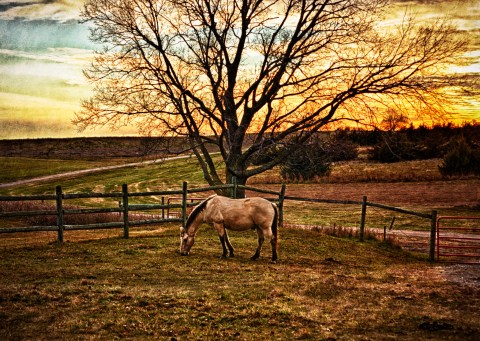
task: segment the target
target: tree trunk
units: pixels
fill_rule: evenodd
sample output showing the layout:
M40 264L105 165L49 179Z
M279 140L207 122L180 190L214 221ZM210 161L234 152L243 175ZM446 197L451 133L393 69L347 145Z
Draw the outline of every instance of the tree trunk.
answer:
M244 185L246 185L247 178L235 176L233 173L227 171L227 184ZM234 196L234 189L228 189L225 195L233 198L245 198L245 189L236 187Z
M232 152L226 162L226 183L228 184L245 185L248 178L244 176L245 172L244 166L241 160L242 154L237 152L234 156ZM242 188L236 188L235 194L235 198L245 198L245 190ZM234 197L233 189L228 191L227 196Z

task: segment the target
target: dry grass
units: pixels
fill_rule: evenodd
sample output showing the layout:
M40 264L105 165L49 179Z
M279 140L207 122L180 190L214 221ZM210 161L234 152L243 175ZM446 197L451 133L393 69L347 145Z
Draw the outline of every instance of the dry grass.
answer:
M307 340L336 339L342 340L397 339L476 340L480 334L479 287L455 285L445 280L439 268L428 264L386 244L331 237L312 231L285 229L281 231L280 263L269 264L267 248L258 262L249 261L257 240L252 232L230 235L238 255L232 259L220 259L220 245L214 231L205 228L200 231L190 257L179 257L178 252L178 231L176 225L128 239L114 238L71 243L0 249L0 340L25 339L115 339L206 340L215 339L256 340L267 339L284 340L303 339Z
M353 161L335 163L332 168L330 175L323 177L318 177L308 182L313 183L343 183L366 182L403 182L426 181L434 181L443 180L438 168L441 163L440 159L408 161L393 163L385 163L373 162L360 159ZM280 183L284 180L282 180L277 169L274 169L248 180L252 184L269 184Z
M57 224L56 209L56 205L52 202L28 201L14 201L10 202L6 201L0 201L0 212L17 212L32 211L53 212L53 215L39 215L14 218L1 218L0 227L21 226L54 226ZM81 225L123 221L123 219L119 213L98 213L94 214L85 214L65 215L64 220L64 224L69 225ZM63 210L69 210L78 209L81 207L70 205L65 205Z
M441 180L442 176L439 172L438 167L441 163L441 159L433 159L431 160L425 160L407 161L389 164L364 161L360 160L352 162L345 162L335 165L332 172L328 178L328 182L404 182Z

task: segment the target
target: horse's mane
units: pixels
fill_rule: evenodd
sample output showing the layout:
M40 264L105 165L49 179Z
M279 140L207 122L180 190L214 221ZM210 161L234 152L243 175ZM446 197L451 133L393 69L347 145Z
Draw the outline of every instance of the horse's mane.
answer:
M217 195L213 195L204 200L198 205L195 207L194 208L188 217L186 223L185 227L187 230L190 225L195 219L205 208L209 200L216 196Z

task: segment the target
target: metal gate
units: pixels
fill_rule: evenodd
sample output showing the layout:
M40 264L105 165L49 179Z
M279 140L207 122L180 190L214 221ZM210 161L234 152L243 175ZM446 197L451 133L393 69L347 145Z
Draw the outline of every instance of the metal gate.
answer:
M469 264L480 264L480 216L476 217L443 216L438 218L437 223L437 241L436 245L437 261L442 261Z

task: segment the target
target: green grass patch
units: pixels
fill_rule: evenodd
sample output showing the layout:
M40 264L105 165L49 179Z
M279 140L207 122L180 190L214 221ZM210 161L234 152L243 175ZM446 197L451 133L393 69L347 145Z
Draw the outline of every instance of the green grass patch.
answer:
M7 183L27 179L74 171L104 166L111 164L117 164L119 161L96 161L74 160L46 159L15 157L0 157L1 170L0 175L0 183Z
M190 257L181 257L178 253L178 226L170 226L144 236L139 232L130 239L112 238L72 243L0 249L0 339L158 339L162 340L213 339L274 340L369 339L440 339L459 340L473 339L480 334L479 290L446 283L438 269L398 249L376 242L360 243L354 240L335 238L311 231L284 229L280 231L280 262L270 265L267 244L261 258L256 262L248 260L256 246L255 232L229 234L237 253L235 258L220 259L221 249L217 236L211 228L201 228Z
M188 181L191 186L205 186L205 182L202 171L195 158L187 158L152 164L143 164L117 169L96 172L79 176L63 177L60 179L43 181L40 183L31 183L13 187L4 188L0 189L0 195L55 194L55 186L61 185L65 193L108 192L121 191L121 186L125 183L130 185L132 191L150 191L172 189L181 189L183 181ZM92 164L88 167L89 163L84 161L79 161L76 167L77 161L62 161L66 164L72 163L70 170L80 169L100 166L106 164ZM23 164L17 164L17 168L23 170L29 174L26 178L34 177L32 171L26 169L35 163L30 164L29 159L25 159ZM46 168L51 167L47 174L62 173L54 167L55 163L50 164L50 159L45 165ZM216 159L220 166L220 172L222 172L222 167L219 156Z

